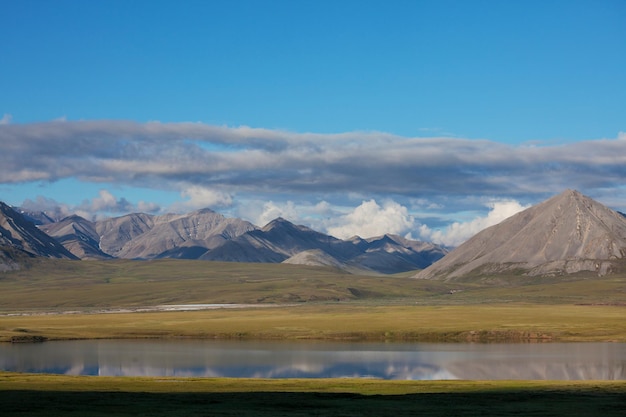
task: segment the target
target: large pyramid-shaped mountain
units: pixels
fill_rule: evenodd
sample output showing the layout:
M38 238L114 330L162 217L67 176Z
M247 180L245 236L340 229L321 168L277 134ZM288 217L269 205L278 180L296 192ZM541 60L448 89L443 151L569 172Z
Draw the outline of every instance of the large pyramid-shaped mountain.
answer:
M451 252L439 261L417 274L415 278L453 280L468 276L491 275L515 271L520 271L529 276L541 276L560 275L586 271L604 275L618 268L626 256L626 217L571 189L562 193L515 215L496 225L482 231Z

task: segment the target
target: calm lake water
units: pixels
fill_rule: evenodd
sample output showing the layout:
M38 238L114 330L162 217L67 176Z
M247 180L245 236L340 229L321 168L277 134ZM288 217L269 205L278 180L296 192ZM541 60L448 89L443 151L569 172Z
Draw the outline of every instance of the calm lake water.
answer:
M265 341L178 341L165 340L131 341L108 340L104 341L75 341L28 344L0 344L0 369L9 371L82 375L122 376L233 377L272 378L327 378L358 377L419 380L448 379L493 380L497 379L558 380L626 380L626 343L464 344L394 343L269 342Z

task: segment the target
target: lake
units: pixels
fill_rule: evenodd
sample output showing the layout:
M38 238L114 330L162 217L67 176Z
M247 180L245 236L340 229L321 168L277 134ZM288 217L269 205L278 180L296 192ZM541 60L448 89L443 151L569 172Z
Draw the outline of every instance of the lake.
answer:
M85 341L66 341L24 344L0 344L0 369L5 371L83 375L120 376L232 377L265 378L337 378L352 377L413 380L462 379L473 380L521 379L528 380L626 380L626 343L446 344L422 343L365 343L303 342L182 340L89 340Z

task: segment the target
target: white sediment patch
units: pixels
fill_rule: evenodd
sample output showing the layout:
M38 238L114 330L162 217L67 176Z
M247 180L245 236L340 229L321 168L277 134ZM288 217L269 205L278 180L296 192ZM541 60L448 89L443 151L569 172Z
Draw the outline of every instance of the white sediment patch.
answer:
M280 306L275 304L182 304L178 305L161 305L155 307L156 311L187 311L204 310L211 309L234 308L252 308L273 307Z
M120 308L84 309L49 311L29 311L5 313L0 313L0 317L13 316L59 315L80 314L104 314L127 313L158 312L183 311L192 311L218 309L256 308L279 307L288 306L288 304L180 304L176 305L164 305Z

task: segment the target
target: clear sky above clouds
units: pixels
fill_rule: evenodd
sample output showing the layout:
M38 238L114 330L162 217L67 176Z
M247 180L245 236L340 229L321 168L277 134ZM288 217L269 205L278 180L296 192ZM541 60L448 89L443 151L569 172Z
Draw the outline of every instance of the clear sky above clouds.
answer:
M573 1L207 1L0 1L0 148L0 199L10 204L80 213L86 216L119 215L132 211L187 211L206 206L260 224L279 215L341 237L392 232L454 245L488 225L567 188L574 188L616 209L626 210L626 102L626 2L622 0Z

